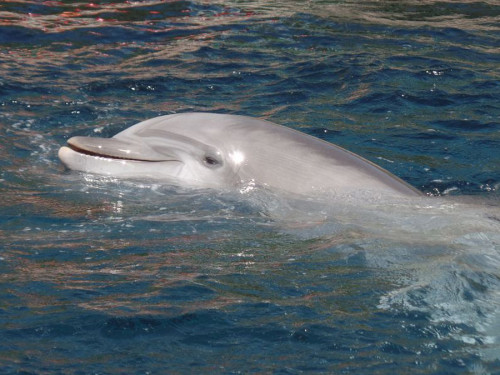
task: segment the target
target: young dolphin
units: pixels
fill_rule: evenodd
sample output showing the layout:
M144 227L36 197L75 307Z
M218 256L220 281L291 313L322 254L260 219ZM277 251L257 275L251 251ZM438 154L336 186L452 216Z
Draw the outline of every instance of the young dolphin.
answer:
M117 177L162 180L181 185L206 188L238 188L243 190L248 187L259 186L296 194L309 195L318 193L349 194L356 192L370 192L392 196L420 196L420 192L392 174L369 161L340 147L292 129L266 121L248 117L235 115L203 113L185 113L158 117L138 123L110 138L76 137L68 139L68 146L60 147L59 158L69 169Z

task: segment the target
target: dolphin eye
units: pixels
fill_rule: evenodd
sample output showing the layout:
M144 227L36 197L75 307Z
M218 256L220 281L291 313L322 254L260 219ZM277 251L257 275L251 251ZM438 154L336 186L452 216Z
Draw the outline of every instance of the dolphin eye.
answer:
M222 165L222 163L217 157L209 155L206 155L203 160L204 164L208 167L213 168Z

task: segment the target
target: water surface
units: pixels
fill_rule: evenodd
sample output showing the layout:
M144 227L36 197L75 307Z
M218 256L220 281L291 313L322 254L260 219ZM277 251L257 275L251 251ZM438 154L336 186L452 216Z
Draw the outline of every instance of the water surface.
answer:
M138 2L8 1L0 6L0 372L8 374L111 374L212 373L493 374L500 374L500 237L499 34L500 8L496 1L365 1L291 1L274 3L250 1L144 1ZM66 171L57 159L57 150L72 135L110 136L137 122L159 115L189 111L205 111L249 115L276 122L343 146L380 165L433 197L409 202L381 202L376 199L295 199L260 190L247 193L191 190L144 181L122 181Z

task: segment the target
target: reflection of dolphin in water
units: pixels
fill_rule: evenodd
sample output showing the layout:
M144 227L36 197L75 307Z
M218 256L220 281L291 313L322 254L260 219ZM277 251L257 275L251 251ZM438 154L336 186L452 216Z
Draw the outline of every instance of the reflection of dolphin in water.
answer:
M385 170L355 154L337 146L288 128L258 119L234 115L199 113L169 115L155 118L139 123L110 138L76 137L69 139L68 146L59 149L59 157L66 166L75 170L118 177L158 179L195 187L237 187L242 188L255 185L300 194L328 193L345 194L362 191L401 196L419 196L420 192Z

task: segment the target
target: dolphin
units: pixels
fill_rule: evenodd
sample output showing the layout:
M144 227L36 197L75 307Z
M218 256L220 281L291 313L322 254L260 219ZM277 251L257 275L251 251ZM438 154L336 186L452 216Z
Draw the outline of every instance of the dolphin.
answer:
M343 148L290 128L259 119L236 115L205 113L183 113L157 117L136 124L110 138L76 136L69 139L66 146L60 148L58 155L64 165L73 170L122 178L160 180L179 185L203 188L236 188L242 191L257 186L300 195L310 195L328 193L341 195L356 192L370 192L392 196L420 196L421 192L379 166Z

